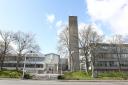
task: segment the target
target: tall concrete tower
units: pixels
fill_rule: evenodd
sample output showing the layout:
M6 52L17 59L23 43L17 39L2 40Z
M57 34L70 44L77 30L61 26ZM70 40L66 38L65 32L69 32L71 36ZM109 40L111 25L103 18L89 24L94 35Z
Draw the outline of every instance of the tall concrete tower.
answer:
M78 36L78 29L77 16L69 16L69 51L70 49L69 56L70 66L70 70L75 71L76 71L80 70L80 66L79 55L79 51Z

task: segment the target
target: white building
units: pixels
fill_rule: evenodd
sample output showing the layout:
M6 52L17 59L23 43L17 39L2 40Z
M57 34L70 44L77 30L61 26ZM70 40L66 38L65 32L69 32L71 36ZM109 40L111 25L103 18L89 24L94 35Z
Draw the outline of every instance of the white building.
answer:
M46 54L45 57L45 62L44 60L46 68L46 73L58 73L59 72L59 68L60 56L56 54L52 53L48 53L50 54Z
M52 73L58 73L59 65L60 58L59 55L52 53L44 55L41 53L29 53L24 57L22 57L19 65L19 69L22 70L24 69L24 71L32 74L37 74ZM16 63L17 65L16 58L17 58L15 54L10 54L12 55L7 56L5 59L3 66L3 68L8 69L16 69Z
M22 68L25 68L24 71L31 73L38 73L36 74L40 73L38 74L43 73L44 69L45 69L45 65L43 61L44 61L45 58L43 54L41 53L29 53L27 54L26 55L26 56L21 58L20 60L21 60L19 65L19 69L22 70L24 69ZM8 69L16 69L16 64L17 64L16 60L17 56L14 54L10 54L12 55L7 56L5 59L4 63L3 68ZM24 66L25 64L25 67Z

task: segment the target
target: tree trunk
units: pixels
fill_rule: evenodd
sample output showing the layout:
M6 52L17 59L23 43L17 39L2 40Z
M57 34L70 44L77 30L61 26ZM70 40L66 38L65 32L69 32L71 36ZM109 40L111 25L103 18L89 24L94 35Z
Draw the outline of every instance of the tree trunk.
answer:
M121 71L121 67L120 58L121 54L120 53L120 47L118 51L118 47L117 49L117 58L119 67L118 71L119 69L119 73Z
M120 56L118 54L118 61L119 69L119 73L121 70L121 65L120 60Z
M86 71L88 74L89 68L88 59L86 55Z
M19 61L20 63L19 59L21 55L19 53L16 59L17 59L16 68L16 70L19 70Z
M19 60L17 56L17 58L16 69L16 70L20 70L18 69L19 65Z
M86 66L86 70L87 74L89 70L89 64L88 59L88 55L85 50L84 48L84 50L85 62Z
M95 58L96 54L93 53L95 52L91 52L91 56L92 54L91 59L91 68L92 72L92 76L94 79L97 75L95 72L95 67L94 69L95 63Z
M3 67L4 61L5 56L1 56L0 68L2 71Z
M71 55L69 55L69 59L68 66L68 71L69 69L72 73L72 60Z
M1 57L0 64L0 70L4 69L3 68L3 57Z

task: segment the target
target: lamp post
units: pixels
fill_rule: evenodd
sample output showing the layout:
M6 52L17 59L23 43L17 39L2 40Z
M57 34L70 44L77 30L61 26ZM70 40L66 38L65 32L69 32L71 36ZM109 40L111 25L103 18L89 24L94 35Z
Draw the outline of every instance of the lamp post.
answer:
M61 76L63 72L63 66L62 68L63 64L62 66L62 59L60 63L61 67L61 73L60 71Z
M37 72L36 69L36 57L35 59L35 67L34 65L35 74L35 76Z
M23 68L23 72L22 79L24 79L25 72L26 62L26 56L25 56L23 64L24 64Z

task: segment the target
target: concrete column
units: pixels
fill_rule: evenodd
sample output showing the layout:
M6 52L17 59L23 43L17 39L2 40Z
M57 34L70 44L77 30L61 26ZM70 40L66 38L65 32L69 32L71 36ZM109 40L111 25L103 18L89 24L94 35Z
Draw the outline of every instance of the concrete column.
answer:
M70 69L70 70L75 71L76 71L80 70L80 66L79 55L79 50L78 37L78 27L77 20L77 16L69 16L69 44L70 54L69 52L70 56L69 55L70 59L69 57L70 61L70 66L71 64Z

